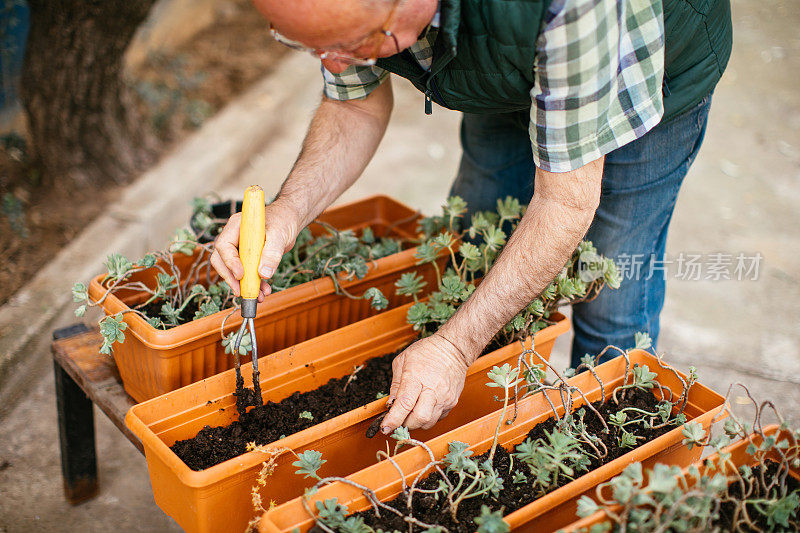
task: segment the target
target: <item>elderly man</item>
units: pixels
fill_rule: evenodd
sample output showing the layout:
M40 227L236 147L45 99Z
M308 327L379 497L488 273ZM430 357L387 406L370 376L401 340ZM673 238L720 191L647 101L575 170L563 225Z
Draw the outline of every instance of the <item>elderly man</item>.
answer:
M652 262L663 256L668 227L680 185L701 144L713 91L730 56L732 36L729 0L563 0L255 0L256 5L271 23L274 38L294 48L308 51L321 58L324 92L295 165L266 213L266 240L259 273L267 281L299 232L358 178L376 150L388 123L393 104L390 72L408 79L424 94L419 110L431 115L433 103L464 112L461 127L462 161L450 193L462 196L473 210L493 209L497 198L513 195L529 208L483 283L438 332L411 345L394 360L389 409L381 429L387 434L399 426L429 428L456 405L468 368L496 332L548 285L584 235L605 255L637 260L635 274L619 290L603 292L596 300L574 306L573 363L585 353L597 353L608 344L632 346L635 331L646 331L656 341L665 291L664 277L647 275ZM233 216L218 239L212 264L237 293L243 270L237 251L239 218ZM270 293L269 284L263 282L260 299Z

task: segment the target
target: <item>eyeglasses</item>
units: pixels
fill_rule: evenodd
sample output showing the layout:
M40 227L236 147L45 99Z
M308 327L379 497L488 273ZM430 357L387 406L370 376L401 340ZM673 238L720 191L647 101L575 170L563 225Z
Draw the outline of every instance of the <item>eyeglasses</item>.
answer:
M391 25L397 7L401 0L395 0L387 19L380 29L374 32L354 45L338 49L325 50L308 47L299 42L289 39L282 35L270 24L270 33L276 41L292 49L309 53L322 60L331 60L357 66L371 66L375 65L380 51L387 37L391 37L394 41L398 54L400 50L396 36L387 28ZM374 51L372 55L367 58L353 56L347 51L366 47L375 41Z

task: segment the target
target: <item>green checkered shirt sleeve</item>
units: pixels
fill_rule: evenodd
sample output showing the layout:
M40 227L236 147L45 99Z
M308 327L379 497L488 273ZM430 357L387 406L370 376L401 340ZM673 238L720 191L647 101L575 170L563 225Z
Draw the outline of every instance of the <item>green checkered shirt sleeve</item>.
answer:
M535 85L531 92L532 101L530 131L534 161L537 167L553 172L566 172L580 167L643 135L659 122L663 113L661 86L664 68L663 7L659 0L553 0L537 44L535 71Z
M341 101L366 98L369 94L388 78L390 72L377 66L350 66L341 73L333 74L323 67L321 67L324 82L323 89L324 95L331 99Z

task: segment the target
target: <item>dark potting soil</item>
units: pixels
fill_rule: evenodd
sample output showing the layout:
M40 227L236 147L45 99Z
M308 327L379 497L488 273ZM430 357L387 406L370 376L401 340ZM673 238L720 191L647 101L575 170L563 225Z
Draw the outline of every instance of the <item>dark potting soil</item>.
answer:
M345 390L349 376L333 379L318 389L304 393L297 392L277 403L271 402L251 410L229 425L216 427L205 426L195 437L177 442L170 448L193 470L202 470L244 453L249 442L265 445L376 400L378 393L388 394L392 377L391 363L401 350L368 360ZM243 411L245 406L256 405L252 389L244 387L242 398L237 398L237 410ZM372 439L378 432L382 416L375 419L365 435ZM482 352L482 356L500 347L495 340ZM311 412L313 419L302 418L298 415L305 411Z
M367 404L377 399L377 394L388 394L392 377L391 363L401 350L368 360L348 385L349 376L334 379L317 389L303 393L297 392L277 403L270 402L260 407L253 408L228 426L212 427L206 426L193 438L176 442L171 448L192 470L202 470L244 453L249 442L265 445ZM300 418L302 412L310 412L314 419Z
M199 309L199 303L197 298L195 298L190 301L179 315L178 324L184 324L193 321L195 314ZM164 300L156 300L138 309L148 317L154 318L152 317L162 318L160 310L164 304ZM166 329L170 329L177 326L168 325L164 324ZM232 305L231 306L224 309L231 309Z
M437 501L433 495L417 494L412 502L413 516L424 523L445 526L450 532L472 533L478 528L472 519L481 515L481 505L488 505L492 510L503 509L503 515L508 515L540 497L570 482L566 477L560 477L558 485L550 487L546 492L534 492L528 483L515 484L511 481L515 472L530 474L528 467L517 460L512 463L509 451L498 445L493 461L494 466L504 480L504 487L497 498L487 495L464 500L459 506L457 515L458 523L452 520L447 503L443 497ZM603 426L593 413L587 409L584 419L587 425L587 432L600 437L608 450L607 457L600 459L591 458L589 472L629 452L631 448L621 448L617 443L619 429L611 425L609 434L603 433ZM628 389L619 395L620 403L609 400L602 405L598 402L593 404L604 419L624 407L634 407L654 413L658 401L652 393L636 389ZM402 518L384 510L380 518L370 509L356 514L364 518L366 524L376 529L408 531L408 524ZM545 431L552 432L557 421L552 418L533 427L527 436L533 440L540 438L546 439ZM638 445L644 444L671 430L676 426L669 426L661 429L649 430L637 427L636 434L645 437ZM434 472L417 485L423 489L432 490L438 486L440 475ZM406 497L401 496L387 503L407 516ZM488 451L475 459L479 464L488 458ZM457 483L458 479L456 473L449 473L451 482ZM414 531L424 531L415 526ZM587 473L579 472L576 477ZM322 531L315 527L312 531Z
M720 505L719 516L712 524L722 532L747 531L757 532L764 531L784 531L783 526L770 526L766 515L758 512L753 505L748 506L748 516L757 528L750 527L742 520L735 517L736 506L733 501L725 501ZM757 480L756 484L757 490L748 496L749 500L760 498L772 498L781 497L774 488L769 494L760 481L763 468L762 464L752 468L753 477ZM778 474L778 464L772 461L767 461L764 476L768 482L774 479ZM800 481L788 474L786 478L787 495L800 489ZM728 490L728 495L740 501L742 497L741 484L733 483ZM788 523L800 521L800 513L796 509Z

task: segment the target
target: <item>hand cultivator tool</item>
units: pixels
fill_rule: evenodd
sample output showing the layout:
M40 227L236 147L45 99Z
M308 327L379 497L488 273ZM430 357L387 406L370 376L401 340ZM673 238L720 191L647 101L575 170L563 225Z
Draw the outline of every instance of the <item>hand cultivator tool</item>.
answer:
M233 351L236 374L237 408L241 414L248 405L258 406L262 405L257 357L257 347L254 323L256 313L261 280L258 270L260 258L265 241L265 194L261 186L251 185L245 190L242 209L239 243L239 255L244 268L244 275L240 281L241 295L241 314L243 321L237 334ZM249 332L252 351L253 375L253 390L245 388L240 368L239 348L246 330Z

